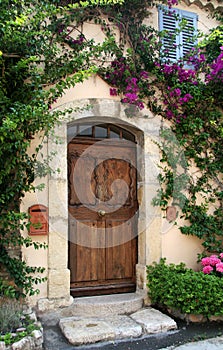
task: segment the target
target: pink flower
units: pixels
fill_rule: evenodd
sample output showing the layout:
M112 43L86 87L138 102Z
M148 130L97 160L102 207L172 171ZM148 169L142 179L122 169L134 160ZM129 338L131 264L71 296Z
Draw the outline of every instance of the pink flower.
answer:
M213 271L213 267L212 267L209 265L205 266L204 266L203 270L202 270L204 274L209 274Z
M219 272L223 273L223 263L221 262L222 263L217 263L216 266L216 271Z
M134 86L137 82L138 80L139 79L132 77L134 78L130 78L132 79L130 80Z
M137 100L138 96L134 93L126 93L125 95L127 99L128 99L130 103L132 103Z
M177 88L173 91L175 91L176 96L180 96L181 94L181 90L178 88Z
M114 88L110 88L110 95L113 96L117 96L117 90Z
M206 80L207 82L215 80L218 81L223 81L223 52L220 53L220 54L210 67L211 69L211 73L206 76Z
M143 109L144 107L144 106L143 102L139 101L138 100L137 105L139 109Z
M170 110L166 110L166 116L168 119L172 119L174 116L173 112Z
M206 266L210 265L210 258L208 257L204 257L206 258L202 258L201 262L202 266Z
M210 264L211 266L215 266L216 264L221 263L221 260L215 255L211 255L210 258Z
M213 270L213 273L217 276L219 276L219 273L223 274L223 261L220 259L223 259L223 253L220 253L219 256L215 255L211 255L210 257L206 257L200 260L203 267L203 273L208 274L210 274Z
M179 99L179 102L182 104L187 102L194 97L190 96L192 95L188 93L187 95L186 93L184 97Z
M140 75L142 78L146 78L147 80L148 76L148 72L146 71L142 71L140 74Z
M168 5L170 8L174 5L178 5L178 0L168 0Z

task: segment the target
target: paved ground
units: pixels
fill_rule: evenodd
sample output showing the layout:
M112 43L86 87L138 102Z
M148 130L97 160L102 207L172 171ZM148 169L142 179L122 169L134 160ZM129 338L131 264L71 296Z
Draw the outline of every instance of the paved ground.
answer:
M172 350L174 349L181 350L222 350L223 348L223 336L222 336L220 337L219 337L207 340L195 342L191 342L180 346L172 346L164 349Z
M147 350L166 349L170 350L174 349L185 350L223 350L223 337L217 337L216 335L223 334L223 324L216 324L212 323L211 325L206 324L200 325L192 325L183 327L176 331L171 331L166 333L153 335L134 339L128 339L110 342L104 342L92 345L76 346L71 345L62 335L58 326L44 325L44 349L47 350ZM216 336L213 338L199 341L199 339ZM181 345L179 344L186 344L187 345Z
M170 350L174 349L185 350L223 350L223 322L212 322L200 324L186 324L185 322L173 319L155 309L143 307L139 297L134 294L115 296L115 303L112 297L81 298L75 300L71 307L65 309L43 313L39 315L44 329L44 349L47 350L110 350L150 350L163 349Z

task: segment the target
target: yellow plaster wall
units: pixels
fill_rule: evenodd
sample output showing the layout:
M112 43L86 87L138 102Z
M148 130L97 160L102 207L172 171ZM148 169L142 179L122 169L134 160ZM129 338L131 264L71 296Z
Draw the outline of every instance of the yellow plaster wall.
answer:
M196 237L186 236L181 234L177 226L172 225L163 217L161 224L155 226L151 229L157 230L161 241L158 245L149 240L146 242L151 242L154 251L153 254L158 260L161 257L166 257L168 262L178 263L182 261L186 263L190 267L197 269L197 254L201 252L202 248L200 242ZM99 99L107 99L119 101L119 97L110 96L109 90L110 86L99 77L94 75L84 82L79 84L65 92L64 96L59 99L52 107L56 108L72 101L90 98ZM29 207L34 204L40 203L48 206L48 178L38 180L36 179L35 183L42 182L46 183L44 191L33 193L28 193L23 200L21 209L27 211ZM34 250L33 248L23 249L23 255L28 264L35 266L38 265L48 268L49 256L48 257L49 250ZM216 25L216 20L207 17L207 14L194 5L188 6L182 4L178 7L188 11L197 12L199 16L199 29L206 31ZM40 291L39 296L31 298L31 303L35 303L38 298L47 298L49 289L48 282L39 285ZM89 37L93 34L97 40L101 41L100 30L95 26L89 25L85 27L86 33ZM37 236L32 238L36 241L48 243L48 236ZM154 9L152 19L155 26L158 26L158 14ZM47 144L44 144L42 152L47 154ZM150 247L145 247L145 252L150 251ZM145 120L145 127L151 121ZM151 262L149 257L145 261ZM35 148L35 141L32 147ZM27 235L26 231L23 235ZM143 126L140 128L143 130Z
M48 207L48 177L40 178L36 177L34 182L35 186L40 184L44 184L45 188L41 191L37 190L35 192L27 193L23 199L21 205L21 211L28 212L29 207L35 204L42 204ZM28 265L33 266L40 266L45 268L47 270L42 274L38 276L44 277L48 275L48 249L40 249L36 250L32 247L27 248L23 247L22 251L23 255L23 259L27 262ZM35 304L39 297L47 297L47 281L36 286L40 290L40 294L30 297L29 299L32 304ZM30 236L34 242L44 243L48 244L48 236L42 235L36 235L34 236ZM40 138L35 138L37 139L33 140L29 151L30 154L34 153L35 149L39 143ZM47 143L44 142L42 151L43 157L47 157ZM26 237L29 235L26 229L23 233L22 231L23 236ZM39 160L43 159L40 155Z
M90 98L103 98L108 99L119 100L120 98L119 97L115 97L110 95L110 86L98 76L97 75L93 75L87 80L86 80L82 83L80 83L76 84L76 86L66 90L64 96L57 100L57 102L51 107L56 108L64 104L71 101L76 100Z
M179 228L180 224L185 225L181 220L177 220L178 224L177 226L169 222L165 219L163 219L162 222L161 234L162 246L162 256L166 258L168 263L173 263L177 264L183 262L189 267L198 270L200 265L197 262L197 255L202 252L202 248L200 240L196 237L184 235L180 232Z

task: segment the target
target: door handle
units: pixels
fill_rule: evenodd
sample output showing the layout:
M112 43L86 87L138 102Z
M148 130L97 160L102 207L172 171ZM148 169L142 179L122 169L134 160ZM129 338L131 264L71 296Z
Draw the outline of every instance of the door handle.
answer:
M98 210L98 215L101 217L105 216L106 212L103 210Z

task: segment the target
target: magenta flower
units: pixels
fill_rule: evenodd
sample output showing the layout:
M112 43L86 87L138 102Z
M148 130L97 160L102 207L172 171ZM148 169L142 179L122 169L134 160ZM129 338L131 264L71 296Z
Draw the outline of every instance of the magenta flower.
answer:
M204 274L209 274L213 271L213 267L209 265L205 266L204 266L203 270L202 270Z
M178 5L178 0L168 0L168 4L169 8L170 8L175 5Z
M210 255L210 264L211 266L215 266L216 264L221 263L221 261L216 255L212 255L211 257Z
M178 88L176 88L169 93L170 97L179 96L181 95L181 90Z
M142 78L146 78L147 80L148 76L148 72L146 71L142 71L140 74L140 75Z
M131 78L131 80L130 80L133 85L137 85L136 84L138 80L137 78Z
M207 82L212 81L216 81L223 82L223 55L222 46L221 48L221 53L220 54L211 66L210 65L211 70L210 75L209 73L206 77L206 80Z
M200 260L203 267L202 271L206 274L211 274L209 273L213 272L213 274L219 277L222 277L223 271L223 262L220 260L223 259L223 253L220 253L219 256L215 255L211 255L210 257L206 257Z
M188 93L187 95L186 93L184 97L179 99L179 102L182 104L187 102L194 97L190 96L192 95Z
M117 96L117 89L113 88L110 88L110 95L113 96Z
M217 263L216 266L216 271L222 273L223 273L223 263L221 262L219 263Z
M202 266L206 266L210 265L210 258L208 257L204 257L206 258L202 258L201 262Z
M138 100L137 105L140 110L144 108L144 106L143 102L139 101Z
M168 119L172 119L174 116L173 112L170 110L166 110L166 116Z
M134 93L126 93L125 95L127 99L128 99L130 103L132 103L137 100L138 96Z
M175 91L176 96L180 96L181 94L181 90L178 88L177 88L173 91Z

